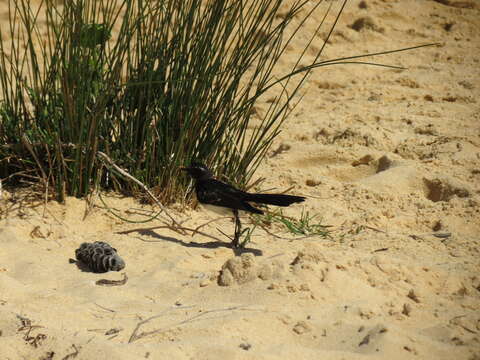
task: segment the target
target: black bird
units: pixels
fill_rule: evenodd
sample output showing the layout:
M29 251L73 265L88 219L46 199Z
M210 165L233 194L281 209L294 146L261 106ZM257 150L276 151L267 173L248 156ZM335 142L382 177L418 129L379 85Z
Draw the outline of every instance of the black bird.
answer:
M227 183L215 179L212 172L204 165L200 163L193 162L189 167L183 167L182 170L187 171L190 176L195 180L195 187L197 199L200 203L224 208L228 208L232 210L235 218L235 231L234 238L232 242L232 247L239 247L239 239L241 235L241 225L238 211L240 210L263 215L263 211L251 205L249 202L287 207L293 203L303 202L306 197L281 194L259 194L244 192Z

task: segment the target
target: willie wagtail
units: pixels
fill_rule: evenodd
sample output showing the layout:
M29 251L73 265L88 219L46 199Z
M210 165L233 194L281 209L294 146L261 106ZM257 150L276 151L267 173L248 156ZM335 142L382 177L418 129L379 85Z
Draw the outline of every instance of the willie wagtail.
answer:
M195 181L195 188L198 201L202 204L205 204L232 209L235 219L235 231L234 238L232 242L232 247L239 247L239 240L241 233L241 225L238 211L240 210L263 215L263 211L251 205L250 202L262 204L281 206L288 206L294 203L305 201L305 197L282 194L255 194L242 191L229 184L215 179L212 172L204 165L200 163L193 162L189 167L183 167L182 170L186 171Z

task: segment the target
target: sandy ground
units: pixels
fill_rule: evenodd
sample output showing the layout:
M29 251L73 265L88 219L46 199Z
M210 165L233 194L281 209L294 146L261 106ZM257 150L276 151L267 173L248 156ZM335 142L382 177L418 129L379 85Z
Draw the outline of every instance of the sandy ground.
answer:
M129 224L112 217L97 198L88 212L85 201L70 198L65 207L54 202L34 207L19 194L3 191L0 218L0 359L9 359L361 359L480 359L480 105L480 2L476 0L371 0L349 2L325 55L335 57L385 50L438 41L442 46L375 58L377 62L406 66L406 71L352 65L324 67L310 77L303 102L297 107L274 146L285 149L262 164L257 175L268 178L261 187L283 189L293 186L292 192L309 197L304 206L296 205L286 212L298 218L303 210L322 215L323 223L333 225L331 238L278 239L258 229L244 254L233 261L234 253L221 242L201 235L183 236L164 228L156 221L145 224ZM128 263L124 271L99 274L83 271L68 261L82 242L108 241ZM140 219L135 213L151 209L130 199L107 196L107 203L125 217ZM211 218L199 211L180 212L173 206L170 212L193 228ZM225 219L202 228L204 232L223 239L217 228L231 233L234 224ZM95 282L100 279L122 280L124 272L129 280L122 286L98 286ZM300 49L293 44L282 62L286 69L292 64ZM292 237L276 226L270 230L284 237ZM268 104L258 104L258 114L266 111ZM219 274L228 261L222 275L223 287L219 283ZM1 22L7 21L2 9ZM322 46L320 37L314 46Z

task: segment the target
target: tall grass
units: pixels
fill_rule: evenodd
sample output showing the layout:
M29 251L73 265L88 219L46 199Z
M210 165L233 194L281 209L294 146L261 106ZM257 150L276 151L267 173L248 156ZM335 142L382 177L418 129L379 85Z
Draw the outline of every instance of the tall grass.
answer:
M104 166L97 155L101 151L143 183L154 188L162 201L173 201L184 194L187 181L178 168L194 160L203 161L238 185L244 186L252 177L284 122L308 73L315 67L347 62L356 57L318 62L324 47L321 47L311 65L301 68L299 64L311 42L325 24L319 23L298 60L287 74L277 74L279 60L302 26L315 11L331 12L333 2L295 0L286 12L282 0L167 0L159 1L137 0L81 0L67 1L45 0L35 9L28 0L9 0L10 29L0 33L0 178L16 181L40 180L61 202L66 195L85 196L99 185L132 194L137 191L136 185ZM275 97L264 116L253 123L254 105L265 94ZM336 20L326 29L329 37ZM339 2L338 15L346 4Z

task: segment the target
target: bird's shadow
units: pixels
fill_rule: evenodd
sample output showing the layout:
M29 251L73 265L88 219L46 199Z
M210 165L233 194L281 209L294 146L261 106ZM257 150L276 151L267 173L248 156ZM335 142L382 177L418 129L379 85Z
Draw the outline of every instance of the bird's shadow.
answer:
M262 256L263 252L259 249L247 248L232 248L231 244L221 241L211 241L203 243L191 242L186 242L181 240L174 237L162 235L153 230L157 229L164 228L167 227L159 226L161 227L147 228L140 228L128 230L117 232L117 234L125 234L138 233L139 235L148 236L152 237L159 240L146 240L142 239L142 241L147 242L159 242L166 241L178 244L185 247L196 248L203 248L210 249L223 247L232 249L235 255L238 256L244 253L251 253L255 256Z

